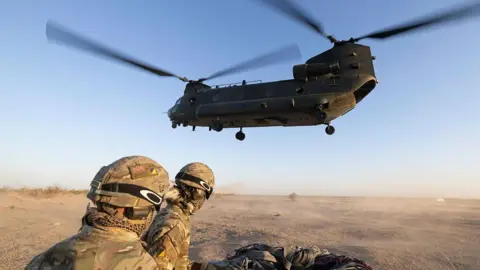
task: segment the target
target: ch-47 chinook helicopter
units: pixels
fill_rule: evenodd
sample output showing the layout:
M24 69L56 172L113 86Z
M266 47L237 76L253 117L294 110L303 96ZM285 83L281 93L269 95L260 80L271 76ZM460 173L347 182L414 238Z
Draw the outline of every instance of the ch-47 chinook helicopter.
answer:
M244 82L233 84L211 86L203 83L208 80L289 59L300 54L297 46L290 46L215 73L208 77L195 80L191 80L127 57L104 46L72 33L53 23L47 23L47 38L115 60L128 64L160 76L177 78L187 83L183 95L168 112L173 128L180 126L205 127L218 132L226 128L240 128L235 137L241 141L246 139L242 129L247 127L327 125L325 132L331 136L335 131L331 121L345 114L351 110L373 90L378 82L375 75L373 63L374 58L368 46L357 44L361 39L384 39L410 31L475 15L480 12L480 3L476 2L468 6L457 8L444 13L415 20L408 23L375 32L356 38L345 40L338 40L331 35L326 34L320 24L315 22L298 7L286 0L262 0L265 4L295 19L311 28L333 43L333 47L307 60L305 64L301 64L293 66L293 79L270 82Z

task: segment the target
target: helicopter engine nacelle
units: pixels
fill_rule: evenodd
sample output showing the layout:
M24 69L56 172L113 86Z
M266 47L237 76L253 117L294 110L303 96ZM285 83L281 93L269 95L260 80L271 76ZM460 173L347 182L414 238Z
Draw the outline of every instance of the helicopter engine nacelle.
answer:
M299 79L304 80L311 77L315 77L325 75L330 73L335 74L339 72L340 70L340 66L338 62L328 64L326 63L319 63L305 64L295 65L293 68L293 76L295 79Z

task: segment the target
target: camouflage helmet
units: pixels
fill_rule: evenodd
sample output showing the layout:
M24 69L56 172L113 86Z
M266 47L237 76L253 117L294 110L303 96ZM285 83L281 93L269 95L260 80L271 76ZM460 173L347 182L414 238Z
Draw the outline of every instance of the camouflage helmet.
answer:
M175 184L178 185L183 184L195 188L200 189L205 191L207 199L209 198L213 191L215 181L213 172L207 165L200 162L194 162L186 165L179 171L175 178Z
M167 171L159 164L150 158L142 156L128 156L119 159L107 166L102 167L95 176L90 185L91 187L87 195L87 197L95 203L101 202L120 207L139 207L139 208L152 206L159 207L162 202L163 196L169 186L169 177Z

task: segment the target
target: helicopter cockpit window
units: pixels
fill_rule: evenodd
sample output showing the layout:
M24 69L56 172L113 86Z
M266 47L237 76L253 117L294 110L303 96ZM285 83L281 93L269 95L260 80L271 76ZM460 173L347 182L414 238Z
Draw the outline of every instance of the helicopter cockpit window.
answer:
M180 104L182 100L180 97L175 103L171 110L172 110L173 114L174 113L177 111Z

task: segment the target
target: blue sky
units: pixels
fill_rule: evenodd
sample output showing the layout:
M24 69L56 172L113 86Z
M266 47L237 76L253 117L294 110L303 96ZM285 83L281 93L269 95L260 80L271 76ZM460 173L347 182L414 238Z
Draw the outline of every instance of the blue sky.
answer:
M51 19L112 47L180 75L195 78L205 76L227 66L291 43L298 43L303 59L209 81L214 84L252 80L271 81L292 78L292 66L330 48L330 44L312 31L258 4L254 0L156 1L85 0L75 1L0 1L0 119L3 125L0 131L0 185L17 186L41 186L56 184L74 188L86 188L99 168L122 156L139 154L154 158L168 170L172 177L185 164L192 161L204 161L216 172L217 185L243 192L268 194L296 192L301 194L348 195L454 196L480 197L478 162L480 130L479 88L479 39L480 20L472 20L438 29L417 32L385 41L366 40L362 43L372 47L379 85L356 109L334 122L336 134L328 137L322 127L244 129L247 139L241 143L234 138L235 130L225 130L220 133L199 129L193 133L189 128L172 129L165 113L183 92L184 83L172 78L158 78L147 73L74 50L48 43L45 36L45 22ZM452 0L356 1L327 1L305 0L300 3L332 33L338 38L357 36L460 2Z

